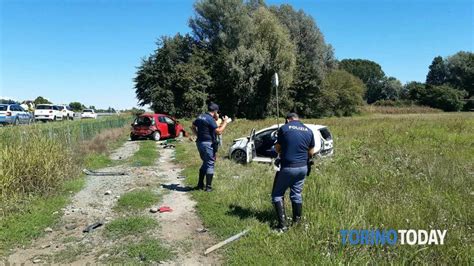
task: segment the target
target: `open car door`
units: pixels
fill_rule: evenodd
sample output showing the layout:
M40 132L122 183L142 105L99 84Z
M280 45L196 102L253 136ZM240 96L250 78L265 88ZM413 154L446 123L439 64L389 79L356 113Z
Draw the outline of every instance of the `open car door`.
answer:
M256 156L256 152L254 140L255 138L255 132L256 132L255 128L253 128L249 136L249 141L247 142L246 149L246 163L250 163Z

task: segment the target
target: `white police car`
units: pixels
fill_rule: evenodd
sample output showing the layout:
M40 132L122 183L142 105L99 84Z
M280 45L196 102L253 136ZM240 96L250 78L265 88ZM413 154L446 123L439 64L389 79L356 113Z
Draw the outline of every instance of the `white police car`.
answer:
M4 125L7 124L17 125L20 124L29 124L33 122L33 117L30 113L23 109L24 108L17 104L0 104L0 124Z
M248 137L239 138L234 140L229 150L229 158L239 163L248 163L252 161L272 163L272 159L277 158L277 154L274 148L274 146L278 129L278 125L273 125L273 126L257 131L257 132L253 129ZM328 127L321 125L309 124L305 124L308 128L312 130L315 138L315 151L317 156L324 157L331 156L333 153L333 139Z

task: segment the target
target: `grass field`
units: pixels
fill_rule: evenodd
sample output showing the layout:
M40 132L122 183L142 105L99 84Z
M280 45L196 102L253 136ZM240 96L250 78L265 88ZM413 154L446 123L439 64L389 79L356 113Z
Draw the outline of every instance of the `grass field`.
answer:
M474 221L472 204L474 195L474 115L469 113L441 113L433 114L379 115L302 121L304 122L328 125L334 137L335 153L333 158L317 162L315 169L305 182L303 216L308 227L293 228L281 236L271 231L275 218L270 201L270 195L274 172L270 166L260 164L238 165L224 158L233 138L248 135L252 127L261 128L274 124L276 120L256 121L239 120L229 125L224 137L224 146L219 155L213 193L194 191L193 196L198 202L197 208L205 224L221 240L248 228L252 228L249 235L223 249L226 262L233 264L289 264L389 263L470 264L473 257L473 233ZM399 245L393 246L341 245L340 229L448 229L446 243L442 246L417 246ZM190 185L195 185L200 162L194 142L184 142L177 147L177 159L186 167L185 174ZM287 213L291 212L288 196L286 197Z

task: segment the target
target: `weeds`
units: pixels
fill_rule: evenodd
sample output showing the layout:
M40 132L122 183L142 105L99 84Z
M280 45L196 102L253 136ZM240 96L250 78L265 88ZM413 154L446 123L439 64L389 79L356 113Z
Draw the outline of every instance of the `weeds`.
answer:
M128 217L119 218L107 224L105 228L105 232L108 237L114 238L121 237L129 235L138 235L145 232L150 229L154 228L158 223L152 218L144 216L130 216Z
M151 140L146 140L148 141L140 141L140 145L139 149L130 159L131 164L134 166L150 166L154 164L158 156L158 151L157 149L156 142Z
M142 209L149 207L155 203L157 203L160 199L159 195L152 191L148 189L144 189L140 190L136 190L125 194L120 197L115 208L116 210L123 211L134 211Z

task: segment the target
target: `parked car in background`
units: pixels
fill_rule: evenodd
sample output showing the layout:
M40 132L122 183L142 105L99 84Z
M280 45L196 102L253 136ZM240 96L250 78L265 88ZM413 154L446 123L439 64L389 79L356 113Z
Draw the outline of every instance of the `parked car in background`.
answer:
M132 124L132 129L130 135L131 140L134 140L142 138L147 138L155 140L170 138L181 137L185 136L186 133L182 125L173 117L163 114L142 114L136 118Z
M81 119L97 119L97 113L92 109L84 109L81 114Z
M35 120L40 121L46 122L47 121L56 121L61 120L63 119L63 115L58 106L57 105L47 104L40 104L36 106L34 113Z
M33 117L30 113L23 109L20 105L16 104L0 104L0 124L4 124L2 125L9 124L15 125L22 124L29 124L33 122Z
M277 137L278 129L278 125L273 125L273 126L257 131L257 132L253 129L248 137L239 138L234 140L229 150L229 158L239 163L248 163L252 161L271 163L278 155L274 148ZM328 127L321 125L305 124L308 128L312 130L315 138L315 151L317 156L322 157L332 156L333 152L333 139Z
M74 112L70 106L64 105L60 105L58 106L64 120L73 120L74 118Z

